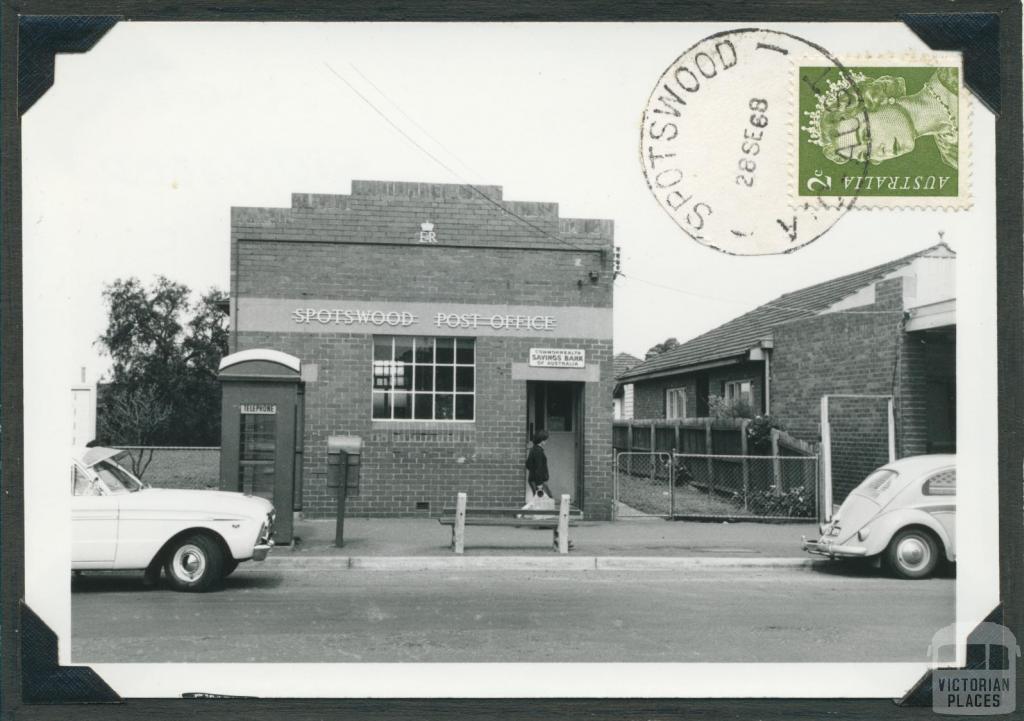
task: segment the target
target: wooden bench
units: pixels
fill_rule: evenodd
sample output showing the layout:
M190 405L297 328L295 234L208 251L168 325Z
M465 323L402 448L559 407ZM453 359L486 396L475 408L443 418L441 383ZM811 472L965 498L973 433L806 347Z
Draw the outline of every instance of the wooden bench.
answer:
M464 554L465 526L469 525L490 526L498 526L553 529L554 535L554 544L560 554L567 554L570 546L568 528L582 518L582 512L569 507L570 495L561 495L560 504L558 510L545 510L514 508L481 508L467 507L467 494L458 492L456 508L444 508L438 519L442 525L450 525L452 529L452 548L456 554Z

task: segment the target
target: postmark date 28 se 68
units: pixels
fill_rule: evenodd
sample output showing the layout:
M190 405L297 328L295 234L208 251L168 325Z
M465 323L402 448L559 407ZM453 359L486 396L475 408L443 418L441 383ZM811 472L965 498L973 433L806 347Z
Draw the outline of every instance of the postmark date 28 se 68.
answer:
M744 127L743 140L741 146L742 155L738 161L738 167L741 172L736 178L736 184L753 188L757 164L753 157L760 153L760 145L759 141L763 140L765 129L768 124L767 110L768 106L767 100L760 98L752 98L749 102L749 108L752 112L749 119L749 127Z

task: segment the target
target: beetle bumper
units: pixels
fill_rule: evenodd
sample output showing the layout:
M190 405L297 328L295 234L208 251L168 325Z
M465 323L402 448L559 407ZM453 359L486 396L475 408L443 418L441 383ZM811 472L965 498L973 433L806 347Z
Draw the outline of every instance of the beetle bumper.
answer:
M862 546L839 544L833 542L827 539L811 540L803 536L801 546L803 550L813 554L825 556L832 558L850 558L863 557L867 555L867 548Z

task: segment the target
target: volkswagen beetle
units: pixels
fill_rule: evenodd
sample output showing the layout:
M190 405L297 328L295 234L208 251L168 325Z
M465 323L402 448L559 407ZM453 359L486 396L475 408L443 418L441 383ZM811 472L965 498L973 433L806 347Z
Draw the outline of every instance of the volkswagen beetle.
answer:
M155 489L142 482L125 467L127 452L112 448L95 447L74 449L71 459L72 570L144 570L147 583L155 584L162 568L172 588L183 591L205 591L229 574L244 560L264 561L274 544L272 538L275 513L272 504L265 499L232 492L189 490Z
M956 561L955 527L956 501L955 454L937 454L907 457L878 468L850 493L829 522L819 526L820 536L816 541L803 538L802 548L810 553L835 558L880 558L899 577L914 579L928 577L943 557L950 562Z

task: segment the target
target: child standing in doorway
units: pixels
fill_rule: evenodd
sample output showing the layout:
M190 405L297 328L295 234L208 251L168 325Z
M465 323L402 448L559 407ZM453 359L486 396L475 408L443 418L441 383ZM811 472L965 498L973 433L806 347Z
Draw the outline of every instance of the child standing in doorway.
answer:
M546 430L540 430L534 435L533 444L528 454L525 465L528 472L528 483L535 497L539 496L546 497L553 500L553 495L547 484L549 477L547 458L543 446L549 435Z

